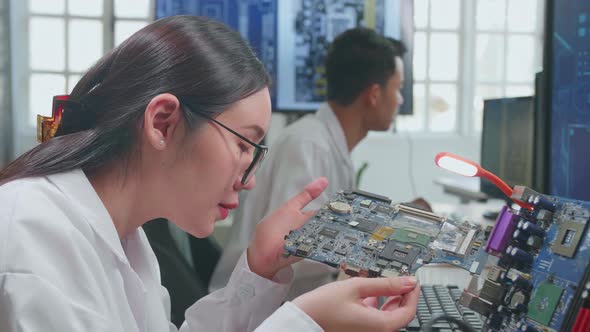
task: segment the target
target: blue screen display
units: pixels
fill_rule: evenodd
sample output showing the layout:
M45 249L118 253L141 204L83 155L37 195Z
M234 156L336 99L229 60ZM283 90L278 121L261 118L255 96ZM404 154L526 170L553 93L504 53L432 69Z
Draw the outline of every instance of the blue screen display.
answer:
M223 22L237 31L248 41L270 74L273 82L277 82L277 56L276 42L277 26L277 0L252 0L246 1L224 0L158 0L156 4L155 15L157 19L174 15L190 15L205 16ZM270 87L274 105L276 93L274 85Z
M313 111L326 99L326 85L324 61L328 46L336 35L350 28L361 26L370 27L385 35L399 39L402 35L401 11L406 9L399 0L225 0L157 0L155 11L156 19L173 15L186 14L210 17L226 24L239 32L250 44L270 74L273 82L271 86L271 96L275 110L288 111ZM410 114L412 90L410 83L408 88L404 89L404 99L410 100L402 106L400 113ZM411 82L411 57L405 60L405 82Z
M553 21L554 26L552 38L553 47L552 52L552 78L550 89L552 94L551 117L550 194L579 200L590 201L590 1L586 0L554 1L554 8L547 8L553 11Z

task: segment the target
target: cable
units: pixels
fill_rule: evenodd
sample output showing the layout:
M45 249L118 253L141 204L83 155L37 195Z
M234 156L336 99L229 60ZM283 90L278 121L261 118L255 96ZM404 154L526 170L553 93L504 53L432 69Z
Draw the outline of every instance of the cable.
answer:
M413 146L412 141L410 135L410 133L405 134L408 144L408 175L412 192L413 194L413 198L418 198L415 181L413 173Z
M460 330L466 332L476 332L474 328L466 322L462 320L458 319L446 314L436 316L429 321L428 323L423 326L424 332L433 332L433 325L440 321L446 321L457 325Z

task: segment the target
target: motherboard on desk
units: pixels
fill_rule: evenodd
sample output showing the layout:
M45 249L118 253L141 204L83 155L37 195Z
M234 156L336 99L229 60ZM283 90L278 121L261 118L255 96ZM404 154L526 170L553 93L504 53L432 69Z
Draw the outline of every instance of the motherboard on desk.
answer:
M338 193L301 228L293 231L286 238L285 250L288 254L318 261L343 270L349 275L370 277L408 275L414 274L419 267L431 263L447 263L470 271L473 276L472 282L463 292L457 303L484 316L484 331L571 332L590 332L590 233L587 226L590 221L590 203L576 201L540 194L526 187L515 186L512 199L525 203L526 208L504 207L498 217L493 228L488 232L473 224L448 218L401 204L394 205L385 197L360 191L343 191Z
M448 263L465 269L473 273L480 273L488 256L483 250L485 235L480 226L448 219L426 211L402 204L391 206L391 201L385 197L361 191L343 191L338 193L301 228L293 231L288 235L285 249L289 254L314 260L342 269L348 275L369 277L390 276L414 274L418 268L425 264L434 263Z
M479 276L474 275L471 283L459 300L460 304L487 317L485 324L488 331L541 331L590 332L590 234L587 226L590 220L590 204L541 194L522 186L515 186L512 198L529 204L532 209L512 209L505 206L500 214L485 246L485 251L496 258L496 263L490 266L491 271L485 275Z

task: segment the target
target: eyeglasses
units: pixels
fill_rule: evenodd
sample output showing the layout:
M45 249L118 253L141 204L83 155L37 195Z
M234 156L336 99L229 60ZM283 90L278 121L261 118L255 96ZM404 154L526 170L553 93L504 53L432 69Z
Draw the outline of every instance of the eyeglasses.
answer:
M196 111L195 112L193 108L192 112L201 116L215 123L254 147L254 153L252 161L246 170L241 180L242 185L246 185L253 177L255 173L264 159L268 151L268 147L263 145L256 144L240 134L218 121L204 112ZM192 109L188 106L186 102L179 98L182 106L190 110Z

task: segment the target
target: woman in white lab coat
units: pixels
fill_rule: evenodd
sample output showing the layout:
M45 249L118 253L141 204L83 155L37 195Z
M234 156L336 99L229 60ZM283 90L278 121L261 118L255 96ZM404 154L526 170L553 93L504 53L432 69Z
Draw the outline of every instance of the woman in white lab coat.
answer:
M83 76L70 95L54 98L52 118L40 119L39 135L43 142L0 171L0 331L166 331L176 329L169 321L170 304L167 292L161 285L157 261L140 226L151 219L163 216L194 236L205 237L212 233L215 221L223 219L238 205L238 192L255 186L254 174L267 149L258 144L268 129L270 118L269 78L262 65L239 35L220 23L192 16L177 16L156 21L138 32L102 58ZM338 331L391 331L406 325L414 317L419 289L412 278L352 279L324 286L280 306L291 280L293 258L287 259L281 255L284 235L303 224L308 216L300 210L323 191L327 184L326 179L319 179L259 224L252 242L239 261L227 286L200 300L187 310L182 331ZM374 296L391 296L382 308L375 308Z

